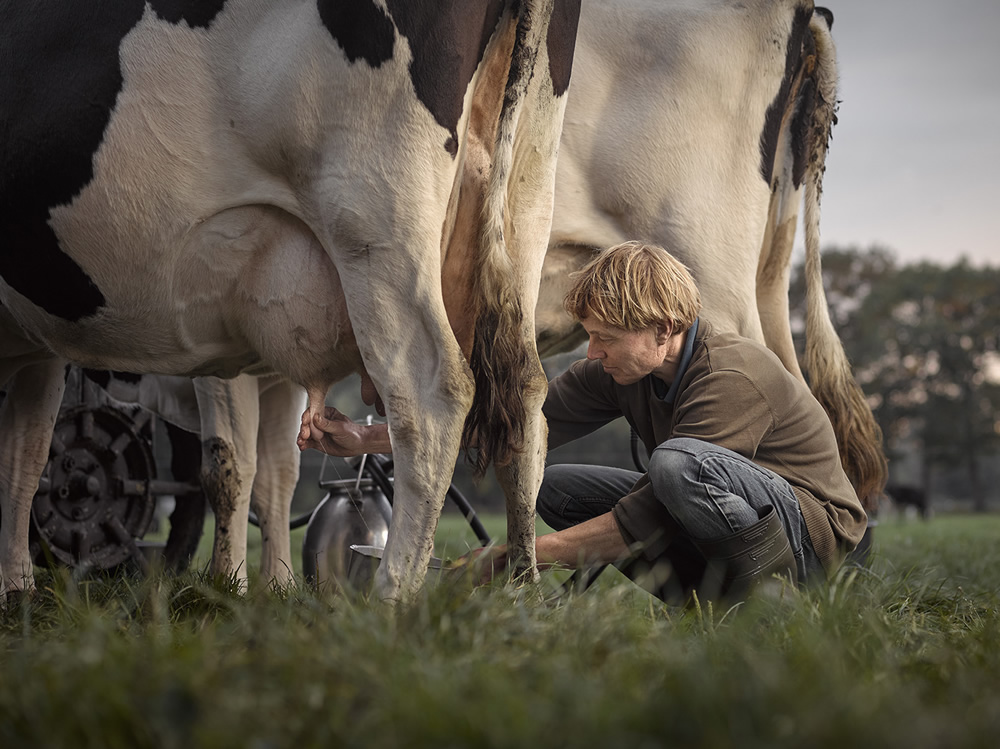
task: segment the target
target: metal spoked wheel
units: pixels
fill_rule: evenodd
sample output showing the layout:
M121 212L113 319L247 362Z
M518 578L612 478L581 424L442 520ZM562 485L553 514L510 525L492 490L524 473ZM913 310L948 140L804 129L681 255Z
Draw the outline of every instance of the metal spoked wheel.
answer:
M155 463L148 443L140 434L151 418L148 412L139 412L135 420L114 407L83 404L63 412L54 429L48 466L32 505L32 523L37 541L36 562L44 562L48 556L62 564L101 570L110 568L132 559L145 569L145 558L135 541L147 533L156 504L150 485L155 475Z
M152 445L155 419L150 411L112 401L74 367L69 374L63 406L54 429L49 458L32 505L31 552L36 565L64 564L83 572L107 570L129 563L146 573L151 556L161 557L166 568L176 571L186 568L201 536L206 503L196 476L179 475L174 465L175 481L157 479L157 466ZM161 495L175 496L177 500L170 522L169 537L164 544L142 540L151 528L158 500ZM186 451L200 455L199 439L194 435ZM177 443L173 447L175 463L187 455Z

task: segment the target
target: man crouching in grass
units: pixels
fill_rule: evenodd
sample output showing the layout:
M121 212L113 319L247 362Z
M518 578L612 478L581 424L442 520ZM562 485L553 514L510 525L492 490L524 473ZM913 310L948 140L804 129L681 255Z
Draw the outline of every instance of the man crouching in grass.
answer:
M701 297L688 270L661 247L630 241L600 252L575 278L564 304L589 335L587 356L551 381L543 410L548 423L550 450L624 416L651 455L646 474L609 466L553 465L547 467L537 501L537 512L556 532L537 537L536 552L540 568L555 565L574 567L611 563L666 601L684 601L695 589L701 599L736 601L777 575L794 584L832 575L863 536L868 519L842 467L830 420L804 383L789 373L769 348L731 333L714 331L710 321L699 317ZM298 445L341 456L392 451L386 424L360 425L331 408L312 422L325 435L321 441L312 440L305 424ZM496 546L484 560L484 580L507 567L504 546Z

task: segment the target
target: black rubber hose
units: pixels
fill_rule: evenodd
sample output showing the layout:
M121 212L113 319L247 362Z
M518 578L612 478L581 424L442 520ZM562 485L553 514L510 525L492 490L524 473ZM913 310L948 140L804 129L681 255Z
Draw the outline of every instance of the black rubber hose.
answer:
M491 543L492 539L481 522L468 500L461 493L455 485L451 484L446 495L455 503L475 533L481 544L485 546Z
M376 454L369 454L364 462L363 471L368 473L374 482L386 497L391 507L394 501L394 496L393 485L388 476L388 471L392 469L392 460Z
M467 521L483 546L488 545L492 540L470 503L452 482L446 495L456 505ZM393 501L393 488L386 472L392 468L392 460L378 455L369 455L365 463L365 470L369 472L373 479L388 499L391 505Z

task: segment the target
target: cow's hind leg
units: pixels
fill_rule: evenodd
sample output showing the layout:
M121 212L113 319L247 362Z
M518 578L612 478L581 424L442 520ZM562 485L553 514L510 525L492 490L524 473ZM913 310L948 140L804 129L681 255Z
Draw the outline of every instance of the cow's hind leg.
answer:
M795 349L790 325L789 302L788 296L792 254L802 193L800 189L796 188L786 163L790 158L781 163L775 189L771 195L766 226L759 259L756 283L756 298L765 343L779 358L787 370L798 378L804 380Z
M547 427L541 409L547 390L546 378L539 362L536 374L527 373L525 378L524 403L526 410L522 448L515 452L508 463L494 466L495 473L506 498L508 556L510 560L512 574L518 577L524 577L533 581L537 579L535 547L535 505L544 470L547 439Z
M427 263L416 261L408 267L407 257L373 258L357 265L350 262L339 268L363 363L386 407L394 460L394 511L386 547L376 578L374 594L383 601L411 601L422 585L433 548L437 524L458 455L464 422L473 398L472 376L450 327L443 302L436 249L426 254ZM373 272L374 267L384 268L385 272Z
M479 466L485 468L485 459L494 461L494 470L506 498L508 555L512 575L536 580L535 549L535 502L542 478L547 441L547 427L541 410L547 391L547 380L536 350L534 317L541 261L523 251L516 263L500 263L483 276L483 305L477 322L471 367L476 375L477 399L466 433L474 430L480 450Z
M7 396L0 410L0 576L0 594L32 588L34 583L32 562L29 552L29 532L31 504L38 487L39 478L48 460L52 435L65 387L64 364L61 360L49 360L21 368L7 383Z

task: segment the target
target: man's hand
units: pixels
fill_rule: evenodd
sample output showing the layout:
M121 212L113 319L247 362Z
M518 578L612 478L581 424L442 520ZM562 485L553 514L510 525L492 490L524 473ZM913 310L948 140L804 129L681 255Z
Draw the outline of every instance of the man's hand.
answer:
M310 420L309 410L303 413L301 426L297 441L300 450L311 448L332 456L341 457L351 457L369 453L391 453L387 424L364 425L353 421L333 407L326 407L323 412L314 414Z
M612 512L608 512L563 530L537 536L535 544L537 569L543 570L558 566L570 569L617 562L628 558L631 552L620 532ZM506 545L500 544L473 550L450 563L452 568L471 567L478 584L486 584L510 565Z
M477 585L483 585L489 583L497 573L502 573L506 568L508 563L506 545L492 545L475 549L449 563L448 569L453 570L471 569Z

